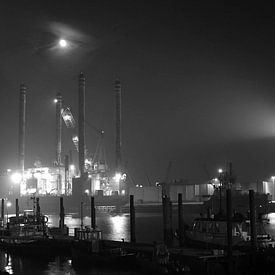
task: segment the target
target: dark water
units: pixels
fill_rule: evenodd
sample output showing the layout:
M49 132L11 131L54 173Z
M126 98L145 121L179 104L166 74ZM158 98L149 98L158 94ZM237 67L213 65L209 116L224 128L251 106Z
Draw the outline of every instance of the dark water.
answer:
M135 275L139 273L128 271L120 271L112 270L107 268L103 269L91 268L93 269L76 269L72 266L72 262L70 258L59 257L48 259L39 259L33 258L12 256L0 251L0 270L5 271L9 274L56 274L77 275L81 274L108 275ZM97 225L102 231L104 239L129 241L130 230L128 214L115 215L105 214L98 214L96 219ZM136 237L138 242L154 243L154 241L158 242L162 242L162 218L161 213L136 213ZM72 235L75 227L80 227L81 219L75 215L66 215L65 222L70 229L69 233ZM269 215L270 222L266 227L267 232L275 237L275 212ZM58 226L59 219L58 215L49 215L49 226ZM84 217L83 221L85 225L90 225L90 217ZM188 223L194 218L192 216L187 214L185 218ZM177 228L177 220L176 215L173 218L174 228Z

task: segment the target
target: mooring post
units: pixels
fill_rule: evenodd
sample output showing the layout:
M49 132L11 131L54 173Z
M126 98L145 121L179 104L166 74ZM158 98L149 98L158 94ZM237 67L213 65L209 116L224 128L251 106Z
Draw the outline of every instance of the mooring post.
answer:
M81 202L80 216L81 222L81 229L83 229L83 202Z
M226 192L226 203L227 229L227 248L228 266L228 274L233 274L232 271L233 270L232 263L233 265L232 258L232 202L231 189L227 189Z
M183 222L183 210L182 197L182 193L179 193L178 196L178 231L179 245L180 247L183 246L184 229Z
M172 220L172 212L173 208L172 201L171 202L170 198L168 198L169 202L169 246L171 246L173 242L173 235Z
M130 195L130 240L133 244L134 243L136 242L135 229L135 215L134 200L134 196L132 195Z
M63 230L64 228L64 224L65 226L64 222L65 216L64 210L63 197L60 197L60 217L59 224L59 228Z
M96 219L95 204L94 198L92 195L91 197L91 228L94 229L96 228Z
M39 198L36 198L36 215L39 220L41 212L40 209Z
M19 208L18 199L16 199L16 220L20 219L19 218Z
M1 218L3 222L4 220L4 200L2 197L1 204Z
M166 196L165 195L162 199L163 213L163 240L165 244L165 245L170 246L172 241L172 237L171 219L171 206L170 199Z
M255 251L257 247L256 226L256 220L255 209L255 205L254 190L249 190L249 201L250 217L251 235L251 244L253 251Z
M211 217L211 208L209 207L207 207L207 218L210 219Z
M166 245L168 241L167 227L168 228L167 222L168 218L167 211L167 196L163 196L162 199L163 216L163 240Z

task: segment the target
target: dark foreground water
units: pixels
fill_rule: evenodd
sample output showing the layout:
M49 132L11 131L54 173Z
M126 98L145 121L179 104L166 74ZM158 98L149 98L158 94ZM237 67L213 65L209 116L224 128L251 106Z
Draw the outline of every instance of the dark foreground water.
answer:
M37 274L49 274L84 275L88 274L97 275L138 275L138 273L131 271L119 271L106 268L76 269L72 266L72 262L70 258L59 257L46 259L33 258L12 256L0 251L0 271L5 272L8 274L28 274L32 275ZM123 240L128 241L130 233L129 220L129 215L127 214L116 215L104 214L99 214L96 219L97 225L102 231L104 239L117 240ZM162 241L162 217L160 213L136 213L136 237L138 242L145 242L150 243ZM76 215L66 215L65 222L70 229L70 234L73 234L74 228L79 227L81 222L80 218ZM267 232L275 237L275 212L269 215L270 222L266 227ZM59 219L58 215L49 215L49 226L58 226ZM90 217L84 217L83 221L85 225L90 225ZM185 219L188 223L194 218L190 215L186 215ZM176 214L173 218L174 228L177 228Z

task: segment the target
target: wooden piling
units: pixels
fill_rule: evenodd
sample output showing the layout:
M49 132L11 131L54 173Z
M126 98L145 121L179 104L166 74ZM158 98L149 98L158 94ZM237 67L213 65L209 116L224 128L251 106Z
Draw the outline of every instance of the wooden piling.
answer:
M135 215L134 200L134 196L132 195L130 195L130 240L133 244L134 243L136 242L135 227Z
M180 247L183 246L184 229L183 222L183 212L182 197L182 193L179 193L178 196L178 231L179 245Z
M63 201L63 197L60 197L60 217L59 224L59 228L63 230L64 228L65 222L64 224L65 215Z
M3 222L4 220L4 199L2 199L1 202L1 218Z
M254 190L249 190L249 201L250 217L251 235L251 245L253 250L255 250L257 247L257 242L256 223L255 206Z
M232 274L232 202L231 189L227 189L226 192L226 203L227 229L227 248L228 266L228 274Z
M39 217L40 217L41 212L40 209L39 198L36 198L36 216Z
M81 224L81 228L82 230L84 225L83 222L83 202L81 202L80 213Z
M171 214L171 204L170 199L166 196L165 195L162 199L163 213L163 240L165 244L165 245L170 246L172 245L172 241L173 235L172 237Z
M18 199L16 199L16 218L18 221L19 217L19 206Z
M95 204L94 198L92 195L91 200L91 228L94 229L96 228L96 219Z

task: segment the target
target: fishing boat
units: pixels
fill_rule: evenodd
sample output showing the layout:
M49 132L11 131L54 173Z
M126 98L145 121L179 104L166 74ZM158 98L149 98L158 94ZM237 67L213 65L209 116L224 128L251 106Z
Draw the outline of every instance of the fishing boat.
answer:
M36 200L33 209L28 210L24 210L22 214L17 213L16 216L9 217L6 225L3 224L0 229L0 248L7 251L11 253L18 254L36 256L57 255L62 253L69 254L66 252L70 251L71 240L69 238L57 239L51 234L49 228L47 224L48 220L48 217L40 212L39 200Z
M23 214L16 217L17 216L10 217L7 226L7 232L9 237L14 237L18 238L22 237L27 238L42 238L49 237L48 234L48 225L47 227L48 218L47 216L39 214L40 215L36 215L33 210L24 210Z
M226 187L221 186L215 188L214 192L210 198L203 203L203 208L205 212L208 208L212 213L217 213L219 212L226 213ZM232 209L237 212L245 215L247 214L249 202L249 191L243 191L237 189L233 186L231 189L232 193ZM269 207L270 205L270 195L256 192L255 195L255 208L257 216L265 217L270 211Z
M48 222L48 217L42 214L40 210L39 198L33 197L33 209L24 210L22 214L19 213L19 207L17 204L16 211L16 215L11 217L7 218L7 222L5 226L4 222L1 226L0 231L1 243L7 243L17 241L15 242L26 241L31 241L39 239L49 238L47 222Z
M185 239L188 244L202 247L213 248L220 248L222 249L227 247L227 221L225 216L219 215L215 215L207 218L201 217L194 220L191 228L186 228L184 233ZM245 250L251 247L251 231L250 220L246 219L241 215L236 214L232 219L232 247L241 250ZM270 235L265 232L264 226L263 222L259 220L256 224L256 244L258 248L266 248L275 247L275 242Z

